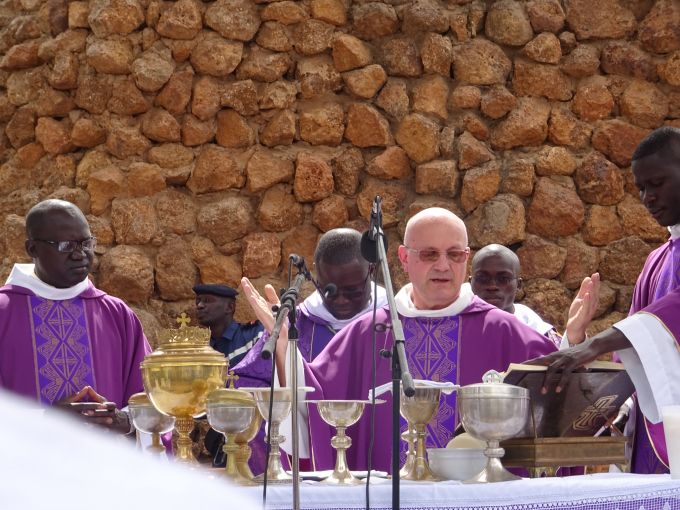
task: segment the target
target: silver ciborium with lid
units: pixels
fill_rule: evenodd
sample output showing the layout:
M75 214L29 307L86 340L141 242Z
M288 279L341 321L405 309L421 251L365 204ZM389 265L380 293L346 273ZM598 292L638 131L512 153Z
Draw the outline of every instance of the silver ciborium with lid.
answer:
M192 443L189 435L194 425L193 418L202 415L206 409L206 397L212 391L223 387L226 375L227 361L223 354L211 348L209 344L210 330L206 328L188 327L189 318L183 313L177 320L181 325L179 329L165 329L158 332L160 346L153 352L146 356L141 366L145 390L154 407L163 413L176 418L175 428L178 433L177 451L175 456L178 461L188 463L196 463L191 447Z
M464 483L483 483L514 480L521 478L506 470L502 465L500 459L505 453L499 442L511 438L521 432L529 417L529 394L526 388L503 383L501 374L492 370L483 375L483 383L464 386L458 390L457 403L462 424L467 432L474 437L488 442L484 453L488 458L486 467L478 474Z

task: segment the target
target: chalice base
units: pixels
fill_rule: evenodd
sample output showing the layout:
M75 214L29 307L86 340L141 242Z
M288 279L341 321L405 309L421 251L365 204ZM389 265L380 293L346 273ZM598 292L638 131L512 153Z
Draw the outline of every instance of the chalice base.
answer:
M268 474L267 480L267 484L287 484L292 483L292 476L284 472L282 473L272 473ZM264 474L259 475L255 476L254 481L257 484L264 484Z
M350 471L342 472L334 472L330 476L324 479L321 483L325 484L341 486L351 486L365 483L362 480L354 476Z
M416 481L439 481L440 479L433 474L427 462L419 459L415 458L410 466L405 465L400 472L400 478L405 480Z
M519 480L522 478L511 473L505 468L502 465L499 459L495 457L489 459L485 468L479 473L473 477L462 482L466 484L483 483L491 483L508 481Z

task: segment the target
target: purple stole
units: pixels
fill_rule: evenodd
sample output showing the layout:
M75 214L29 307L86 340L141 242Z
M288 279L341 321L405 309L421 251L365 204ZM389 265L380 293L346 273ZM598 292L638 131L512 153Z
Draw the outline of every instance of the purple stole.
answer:
M632 471L638 473L668 473L668 459L663 426L662 422L653 425L639 411L636 418L636 430L632 464ZM658 300L680 287L680 239L669 240L669 247L662 253L654 252L647 261L641 278L647 275L647 266L653 264L660 264L649 272L650 276L647 284L651 287L646 290L651 299L650 303L638 303L635 299L630 312L637 311L645 306ZM664 249L663 245L659 250Z
M37 397L44 404L51 405L63 398L73 395L87 385L95 387L95 380L89 331L86 317L84 300L79 297L68 300L54 301L34 296L28 296L30 303L30 325L33 344Z

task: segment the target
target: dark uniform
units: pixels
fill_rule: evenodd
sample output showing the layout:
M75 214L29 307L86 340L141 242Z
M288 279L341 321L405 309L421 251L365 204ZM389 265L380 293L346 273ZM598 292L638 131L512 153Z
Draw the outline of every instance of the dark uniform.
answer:
M243 358L256 342L262 335L264 329L262 325L259 321L255 321L245 324L241 324L233 320L219 338L211 337L210 342L211 347L218 351L223 353L228 360L230 369L235 367ZM235 289L225 285L213 284L194 285L193 290L196 295L211 295L223 298L228 298L235 299L238 293Z
M210 342L211 347L225 355L229 362L230 369L236 366L245 356L252 347L262 336L264 328L258 320L244 325L232 320L219 338L211 337ZM222 449L224 442L224 436L210 428L205 434L203 441L205 448L213 458L213 466L222 467L226 464L226 457ZM192 289L196 295L210 295L225 298L235 299L238 293L235 289L224 285L211 284L195 285Z
M210 338L210 346L223 353L229 361L230 368L234 367L244 358L247 353L262 335L264 329L262 325L259 321L255 321L245 324L243 324L232 321L220 338Z

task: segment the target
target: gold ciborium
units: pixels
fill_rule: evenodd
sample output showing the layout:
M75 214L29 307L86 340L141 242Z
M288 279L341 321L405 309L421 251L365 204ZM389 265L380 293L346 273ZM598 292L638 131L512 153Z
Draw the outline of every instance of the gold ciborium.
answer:
M206 404L208 421L212 428L223 434L225 438L223 449L227 457L226 468L225 472L227 477L242 485L253 485L254 481L242 474L237 465L237 456L241 446L236 441L237 435L242 434L249 429L256 420L257 412L255 401L251 395L247 392L231 388L222 388L211 392L207 397Z
M141 364L144 386L147 394L154 407L163 413L176 418L175 428L178 434L176 459L181 462L193 464L197 462L192 453L190 433L194 427L193 418L205 413L206 397L211 391L224 387L227 363L225 356L209 346L210 329L185 326L190 321L184 314L178 320L181 324L180 329L165 329L158 332L160 347L147 356Z
M161 435L171 431L174 427L175 423L175 418L164 414L160 412L153 406L146 393L141 392L133 395L129 398L128 405L130 417L139 437L139 432L151 434L152 444L147 447L147 451L160 455L165 452L165 448L160 439Z
M414 397L407 397L401 390L400 411L402 416L407 420L409 432L403 435L407 440L415 438L415 442L409 445L409 451L413 452L411 458L407 457L406 463L400 471L401 478L407 480L428 481L439 480L431 471L427 460L425 444L426 426L438 410L441 392L440 388L423 385L416 383Z
M362 415L366 403L371 401L347 400L317 400L308 402L316 405L320 415L326 423L336 428L337 433L331 440L331 445L337 451L335 467L331 475L324 479L322 483L337 485L355 485L363 482L352 474L347 465L346 458L346 451L352 444L351 438L345 434L346 428L356 423ZM383 401L375 401L378 403Z

